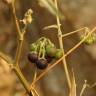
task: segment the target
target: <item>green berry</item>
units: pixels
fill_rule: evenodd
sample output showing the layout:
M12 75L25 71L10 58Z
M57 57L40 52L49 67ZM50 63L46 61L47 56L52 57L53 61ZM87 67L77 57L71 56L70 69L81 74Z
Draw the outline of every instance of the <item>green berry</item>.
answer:
M56 48L51 46L52 45L47 45L46 48L46 54L51 57L54 57L56 50Z
M55 58L58 59L62 57L63 55L63 51L61 49L57 49L55 54Z
M85 40L85 44L89 45L93 44L93 40L91 38L87 38L89 39Z
M90 45L94 43L96 40L96 36L95 38L94 34L92 34L87 38L86 38L84 42L86 45ZM81 40L84 39L84 36L81 36Z

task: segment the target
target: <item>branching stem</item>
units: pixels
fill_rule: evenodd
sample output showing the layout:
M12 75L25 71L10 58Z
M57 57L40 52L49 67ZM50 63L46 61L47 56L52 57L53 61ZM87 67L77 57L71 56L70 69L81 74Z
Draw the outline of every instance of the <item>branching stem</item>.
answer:
M59 44L61 49L62 49L64 55L65 53L63 46L62 33L60 26L60 21L59 17L58 12L57 0L55 0L56 10L57 8L57 13L56 17L57 21L58 33ZM62 61L63 63L65 73L67 78L67 83L68 81L69 88L71 88L71 83L70 76L68 70L67 63L65 57L64 57Z
M18 39L18 43L15 57L15 61L14 68L13 67L14 71L20 80L22 84L26 90L29 95L30 96L32 96L32 94L29 89L29 84L22 73L19 67L19 62L21 54L22 48L24 37L24 36L26 32L24 29L23 32L21 32L18 20L16 15L15 4L15 0L12 1L12 5L11 9L12 7L13 16L15 23L17 31L18 35L17 33ZM26 25L25 28L26 30Z
M84 37L86 38L84 38L72 48L64 55L57 61L53 64L48 67L45 71L38 76L37 76L36 80L34 80L33 84L32 82L33 85L38 81L48 72L50 71L48 70L51 70L53 68L62 61L62 59L68 56L74 51L83 43L85 39L87 39L89 35L93 33L96 29L96 27L95 27Z

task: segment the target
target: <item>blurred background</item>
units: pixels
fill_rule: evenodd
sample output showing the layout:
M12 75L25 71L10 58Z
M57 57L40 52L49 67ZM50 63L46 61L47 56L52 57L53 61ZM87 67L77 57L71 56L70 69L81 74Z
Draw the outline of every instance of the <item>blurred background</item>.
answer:
M42 29L46 26L53 25L51 24L56 24L56 18L54 14L41 2L39 2L44 0L16 0L16 10L18 18L21 19L23 18L25 12L30 8L32 8L33 12L33 21L31 25L27 28L27 34L26 34L23 46L22 55L20 61L20 66L22 71L24 75L30 83L31 83L34 70L34 66L31 65L33 64L26 63L27 61L27 55L29 51L29 44L36 41L40 37L44 36L48 38L59 48L57 33L57 30L52 29L44 30ZM92 28L96 26L95 21L96 23L96 0L58 0L59 9L61 13L62 13L64 17L61 21L62 26L61 26L63 34L66 33L82 28L86 26L92 29ZM80 47L67 57L67 60L68 68L71 69L73 68L76 79L77 87L77 96L79 96L80 91L84 83L84 80L87 80L90 85L96 82L96 43L95 43L90 46L89 46L82 44ZM11 12L9 6L0 0L0 53L1 51L8 55L13 59L15 56L15 54L17 46L17 36L15 27ZM40 96L67 96L68 94L68 86L64 70L62 64L59 64L49 72L39 81L38 82L36 88ZM22 95L25 91L23 87L20 83L16 75L15 75L13 71L12 73L6 62L0 58L0 96L22 96ZM80 37L77 33L74 35L72 35L68 37L64 38L64 44L65 52L66 52L76 44L80 41ZM85 92L84 91L84 96L96 96L96 87L89 89L87 88Z

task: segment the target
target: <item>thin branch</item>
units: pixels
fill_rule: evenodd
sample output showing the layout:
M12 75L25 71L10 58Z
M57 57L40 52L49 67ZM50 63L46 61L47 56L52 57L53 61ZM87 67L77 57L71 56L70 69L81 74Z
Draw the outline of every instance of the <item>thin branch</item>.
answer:
M65 58L67 56L75 50L87 39L96 29L96 27L95 27L88 33L89 34L85 36L84 39L83 39L72 48L65 54Z
M81 96L83 96L84 92L86 88L92 88L96 86L96 83L95 83L91 85L88 84L86 79L81 90L80 95Z
M29 89L29 85L27 81L25 79L21 72L21 70L16 67L14 67L13 71L14 69L14 73L15 72L22 83L27 92L30 93L30 90L27 89Z
M72 35L83 30L90 29L87 27L83 27L85 28L81 28L77 30L67 33L62 35L62 38L64 38L64 37Z
M29 95L30 96L32 96L32 94L29 89L29 84L23 75L19 67L19 62L21 54L23 42L24 39L22 38L24 38L25 30L23 30L24 33L21 32L18 20L17 19L15 7L15 0L13 0L12 3L12 9L14 20L15 22L18 35L17 34L19 41L18 39L18 44L16 52L15 59L14 71L20 80L26 90Z
M14 65L12 59L8 56L1 52L0 53L0 58L2 58L6 63L7 61L8 66L12 69L14 68Z
M16 53L15 60L16 62L15 63L18 68L20 66L18 65L21 54L23 42L24 40L24 36L26 32L27 24L22 31L19 37L17 48Z
M33 94L33 92L37 95L35 96L39 96L38 92L36 91L34 87L31 88Z
M13 0L12 3L12 8L13 16L15 23L18 34L19 37L21 33L20 28L18 22L17 16L16 15L15 4L15 0Z
M21 54L23 42L23 40L19 40L18 43L16 52L15 59L15 63L17 67L18 65L19 67L18 63L19 65L19 62Z
M11 58L3 53L1 51L0 53L0 57L4 60L9 64L13 63L12 62Z
M35 70L34 74L33 81L35 81L37 77L37 67L35 65Z
M81 96L82 96L87 86L87 82L86 79L81 90L80 95Z
M51 70L53 68L62 61L62 59L66 57L72 52L78 48L79 47L75 47L74 50L70 51L67 51L69 52L64 55L58 60L53 64L51 65L43 72L38 76L37 76L36 80L32 83L33 85L39 80L48 72L50 71L48 70ZM89 35L93 33L96 29L96 27L92 29L91 32L90 31L84 39L81 39L83 40L79 42L78 45L81 45L84 41L87 37L88 38ZM80 44L80 42L81 42L81 43ZM76 46L77 46L77 45L76 44ZM70 50L71 50L71 49L70 48Z
M65 54L65 52L63 46L62 33L60 26L60 21L59 17L58 12L57 0L55 0L55 4L57 12L56 18L57 20L58 34L59 43L61 50L62 48L63 54ZM65 73L67 78L67 83L68 81L69 88L71 88L71 83L70 76L68 70L67 63L65 57L64 57L62 61L63 63Z
M60 63L65 56L62 56L60 59L53 64L51 65L43 72L38 76L37 77L32 83L33 86L38 80L40 80L48 71L49 73L49 69L50 70L56 66L56 65Z
M13 0L12 3L12 8L13 16L15 23L17 31L17 35L19 39L17 48L16 52L15 61L16 66L18 66L18 62L20 57L22 45L23 41L23 37L21 33L20 26L19 28L19 23L16 15L15 2L15 0Z
M76 83L75 76L73 71L72 69L72 74L71 83L71 87L70 91L69 96L76 96Z

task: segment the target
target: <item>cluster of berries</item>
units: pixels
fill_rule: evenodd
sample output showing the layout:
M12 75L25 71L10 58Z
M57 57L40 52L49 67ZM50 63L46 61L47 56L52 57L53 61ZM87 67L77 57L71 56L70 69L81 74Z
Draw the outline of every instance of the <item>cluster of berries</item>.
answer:
M91 34L88 36L89 37L85 39L84 44L89 45L94 44L96 41L96 34L94 33L92 34ZM80 37L81 40L85 38L88 33L86 33Z
M34 43L33 42L30 46L30 51L28 55L28 59L31 63L35 63L37 68L39 69L43 69L47 68L48 64L52 62L53 59L58 59L62 57L63 55L63 51L61 49L57 49L52 42L48 39L44 37L41 38Z

